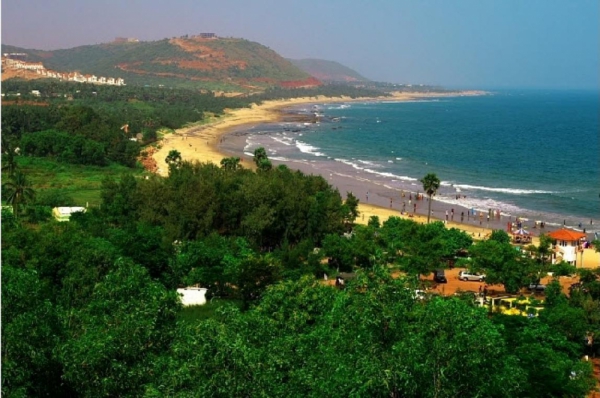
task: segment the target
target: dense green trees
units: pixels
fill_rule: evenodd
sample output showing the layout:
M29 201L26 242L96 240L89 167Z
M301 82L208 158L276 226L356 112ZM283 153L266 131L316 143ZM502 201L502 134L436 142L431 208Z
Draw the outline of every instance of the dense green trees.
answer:
M345 199L322 178L280 167L259 171L182 161L167 177L105 179L101 206L73 216L69 223L39 222L33 227L17 222L3 211L2 234L2 394L9 396L209 396L378 396L411 397L476 396L497 397L534 396L564 396L583 397L593 383L589 364L579 359L583 352L582 334L600 331L598 282L596 273L581 275L586 287L568 299L554 285L548 286L547 307L537 319L501 316L457 297L415 297L416 276L446 265L460 250L469 249L473 268L486 270L488 280L504 283L508 290L520 288L545 267L542 259L521 256L499 232L473 246L471 236L438 223L420 224L396 217L364 226L354 225L359 200L349 192ZM174 289L195 284L209 288L209 298L236 299L240 306L225 305L208 319L176 321L181 309ZM355 272L355 278L340 290L314 278L339 271ZM390 268L407 272L407 278L392 278ZM50 194L37 200L46 204L59 200Z
M470 250L473 260L473 268L476 270L484 270L486 275L486 281L491 284L498 283L503 284L507 292L513 293L518 292L520 288L534 281L537 269L529 257L524 256L509 243L502 243L495 240L485 240L479 242L472 246Z
M269 287L259 305L246 312L227 307L214 319L180 327L169 352L156 362L157 379L146 386L146 392L153 396L221 395L276 396L375 396L411 397L474 396L503 397L526 396L584 396L591 385L590 367L568 351L572 348L560 334L537 320L518 319L516 324L496 322L489 319L485 311L457 298L433 298L429 301L416 300L406 287L407 281L393 278L380 269L369 273L361 273L343 290L332 289L310 278L280 283ZM555 378L541 385L546 377Z

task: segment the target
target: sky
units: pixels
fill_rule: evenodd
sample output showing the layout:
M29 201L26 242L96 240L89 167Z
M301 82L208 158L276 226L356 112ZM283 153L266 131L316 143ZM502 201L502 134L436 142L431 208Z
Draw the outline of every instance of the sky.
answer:
M317 58L340 62L372 80L397 83L430 84L454 88L519 88L600 89L599 40L600 0L301 0L168 0L2 0L1 5L1 40L3 44L39 49L55 49L110 42L116 37L133 37L146 41L204 32L213 32L222 37L239 37L258 42L289 58Z

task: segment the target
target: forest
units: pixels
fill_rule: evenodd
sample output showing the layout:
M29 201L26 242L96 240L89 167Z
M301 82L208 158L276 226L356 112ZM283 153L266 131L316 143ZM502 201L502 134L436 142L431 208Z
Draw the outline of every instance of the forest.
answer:
M594 384L590 364L580 359L587 349L583 337L600 327L600 283L597 271L581 274L586 286L566 297L555 282L546 291L546 308L536 317L517 317L488 312L467 295L418 297L413 292L423 284L419 277L447 264L468 249L472 268L489 273L492 283L503 283L508 289L523 287L542 272L575 272L564 265L552 266L544 261L547 247L543 245L531 256L523 256L512 248L505 232L497 231L489 239L473 243L471 236L438 223L422 224L394 217L381 224L374 216L366 226L356 225L358 199L348 192L343 197L320 176L308 176L283 166L273 167L260 149L255 152L256 172L241 167L235 159L224 159L221 166L188 162L170 153L168 177L135 177L129 174L103 180L101 206L73 215L68 223L28 218L26 199L2 213L2 393L8 396L96 397L101 396L382 396L405 397L475 396L498 397L584 397ZM181 307L175 288L197 284L209 288L210 302L200 314ZM354 275L342 289L323 283L323 274L335 275L344 271ZM34 194L24 182L23 199Z
M122 87L58 82L50 80L28 81L11 79L3 83L3 93L8 100L3 102L1 119L3 143L13 148L19 148L22 155L53 158L68 163L99 166L114 162L130 167L135 167L141 147L154 143L163 129L176 129L192 122L200 122L210 117L221 117L227 109L246 107L267 100L290 98L301 96L374 96L373 91L345 86L328 86L312 89L271 89L259 94L248 96L232 97L216 96L212 93L204 93L194 90L131 86ZM31 94L35 89L40 95Z
M254 151L255 171L242 167L238 158L224 158L220 165L191 163L174 150L167 158L169 177L147 174L135 165L141 146L153 141L162 127L176 128L188 122L221 115L224 109L287 96L362 95L368 92L330 85L320 89L272 90L256 96L228 98L192 91L145 87L99 87L45 81L3 83L3 93L40 91L40 96L25 95L2 108L2 221L1 225L2 295L2 395L13 397L45 396L60 397L321 396L442 397L585 397L595 384L590 363L580 358L598 353L598 343L588 344L585 336L600 334L600 271L575 269L567 264L549 264L550 241L544 237L524 255L514 249L507 234L498 230L482 241L438 222L424 224L393 217L382 223L375 216L365 225L357 225L359 200L351 193L338 191L323 178L271 164L264 149ZM515 293L550 271L557 276L579 273L581 285L566 296L556 281L547 287L543 311L528 317L503 315L480 305L467 293L450 296L416 294L431 283L431 272L452 264L487 274L487 280ZM54 206L78 204L66 187L75 186L78 201L95 198L85 191L98 182L97 202L63 222L54 221L49 210ZM209 303L202 307L183 307L175 289L196 285L208 288ZM344 286L331 286L323 276L346 275ZM48 177L60 172L64 183ZM129 139L141 132L141 142Z

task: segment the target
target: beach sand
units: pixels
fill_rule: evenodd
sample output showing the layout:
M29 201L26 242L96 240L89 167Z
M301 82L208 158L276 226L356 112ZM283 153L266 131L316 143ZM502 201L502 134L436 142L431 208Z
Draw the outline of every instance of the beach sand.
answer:
M171 149L179 151L183 160L213 163L219 166L221 159L231 156L240 156L244 168L255 169L251 158L241 154L245 137L236 137L233 133L255 125L281 121L285 116L281 109L304 104L361 101L374 101L382 99L398 101L430 97L465 95L481 95L486 93L478 91L456 93L419 93L415 94L395 93L392 97L351 99L347 97L308 97L264 102L260 105L253 104L251 107L226 111L224 115L207 124L198 124L183 128L163 137L158 150L152 154L158 166L157 174L165 176L169 173L165 159ZM393 216L408 218L420 223L426 223L428 197L415 201L415 193L406 192L403 199L398 192L369 181L362 181L334 174L332 170L318 169L308 164L299 164L287 165L300 170L306 174L320 174L345 197L347 192L352 192L360 201L358 223L366 224L371 216L378 216L381 223ZM480 221L479 217L469 216L466 208L434 201L432 205L432 220L445 220L447 211L449 213L447 226L460 229L470 234L476 240L485 238L495 229L507 229L507 222L515 222L514 218L503 216L499 218L493 217L488 221L485 214ZM594 268L600 266L600 254L586 248L583 258L583 267ZM549 231L529 229L535 235ZM405 213L401 214L403 200L406 204ZM538 244L538 238L534 235L533 244ZM412 195L412 203L408 205L408 196ZM465 220L459 223L463 211ZM454 219L449 215L454 208ZM418 210L413 212L415 202ZM276 165L282 162L272 161ZM222 144L227 140L227 145Z

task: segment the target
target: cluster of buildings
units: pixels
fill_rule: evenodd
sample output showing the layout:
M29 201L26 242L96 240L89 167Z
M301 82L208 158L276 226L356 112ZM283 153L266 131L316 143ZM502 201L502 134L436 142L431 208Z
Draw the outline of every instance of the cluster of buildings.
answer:
M86 83L112 85L121 86L125 86L125 81L121 78L107 77L91 75L84 75L78 72L64 73L54 71L46 69L41 62L28 62L14 57L10 54L4 53L2 59L2 67L5 68L27 70L31 71L43 77L59 79L65 81L70 81Z

